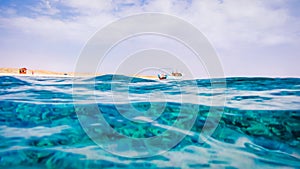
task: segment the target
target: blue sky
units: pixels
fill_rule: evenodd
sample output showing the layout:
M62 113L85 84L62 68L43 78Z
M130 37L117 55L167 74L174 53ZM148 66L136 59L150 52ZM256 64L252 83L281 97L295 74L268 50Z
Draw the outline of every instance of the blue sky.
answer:
M88 1L66 0L28 0L24 1L10 0L0 0L0 67L26 67L32 69L41 69L70 72L74 70L77 58L86 43L95 32L116 19L144 12L160 12L173 15L188 21L199 29L208 39L216 50L223 67L225 76L300 76L300 25L300 1L296 0L214 0L139 0L119 0L105 1L94 0ZM113 72L113 64L100 69L105 72ZM122 55L114 57L115 60L122 60ZM194 70L199 65L190 65Z

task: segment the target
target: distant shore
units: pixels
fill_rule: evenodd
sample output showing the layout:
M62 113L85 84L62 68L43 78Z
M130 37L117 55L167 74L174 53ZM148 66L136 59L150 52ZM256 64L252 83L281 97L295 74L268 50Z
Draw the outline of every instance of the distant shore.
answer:
M75 74L73 72L59 72L44 70L38 70L26 69L26 72L24 73L20 73L20 69L22 68L0 68L0 75L6 75L23 76L51 76L64 77L68 77L75 76ZM77 75L88 76L95 76L95 74L81 73L80 74L76 74ZM97 73L96 76L98 76Z
M60 77L65 77L84 76L91 77L104 75L106 74L94 73L83 73L65 72L59 72L44 70L38 70L26 69L26 73L20 73L20 68L0 68L0 76L41 76ZM155 76L143 75L137 75L133 76L136 77L148 79L159 79Z

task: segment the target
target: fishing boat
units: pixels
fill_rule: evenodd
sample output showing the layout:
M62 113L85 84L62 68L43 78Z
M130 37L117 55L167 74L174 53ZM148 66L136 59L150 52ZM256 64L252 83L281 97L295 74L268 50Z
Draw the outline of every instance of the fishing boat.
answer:
M170 80L177 80L182 79L183 75L182 73L178 72L172 72L172 73L168 75L169 74L158 74L159 81L160 80L165 80L169 79Z
M167 79L168 75L164 74L158 74L159 81L160 80L162 80Z

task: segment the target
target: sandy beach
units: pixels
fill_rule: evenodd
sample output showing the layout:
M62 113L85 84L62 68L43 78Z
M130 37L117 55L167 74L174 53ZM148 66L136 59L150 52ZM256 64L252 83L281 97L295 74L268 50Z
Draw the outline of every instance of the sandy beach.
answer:
M44 70L36 70L28 69L27 68L26 73L22 74L19 72L19 68L0 68L0 76L42 76L61 77L69 77L80 76L84 76L91 77L104 75L105 74L95 73L84 73L66 72L59 72ZM155 76L143 75L127 75L125 76L130 76L142 78L147 79L159 79Z
M27 68L26 73L22 74L19 72L19 68L0 68L0 75L5 76L3 75L20 76L73 76L75 75L69 72L63 73L65 72L58 72L43 70L34 70L28 69Z

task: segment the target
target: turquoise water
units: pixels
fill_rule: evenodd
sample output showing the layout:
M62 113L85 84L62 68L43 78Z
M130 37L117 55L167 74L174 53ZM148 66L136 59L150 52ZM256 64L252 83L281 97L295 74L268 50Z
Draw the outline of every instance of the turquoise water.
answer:
M226 78L226 89L213 88L209 80L162 81L148 80L123 76L114 77L110 75L91 78L26 77L0 76L0 168L229 168L300 168L300 79L296 78ZM173 137L164 137L154 145L139 144L138 140L162 136L170 129ZM224 104L212 105L213 96L217 99L222 96L227 98ZM208 130L214 131L200 140L201 133ZM208 112L215 107L221 118ZM193 120L193 111L196 110L196 116ZM125 137L116 137L116 133ZM175 143L169 149L169 143ZM99 119L106 120L100 123ZM183 122L176 125L177 121Z

